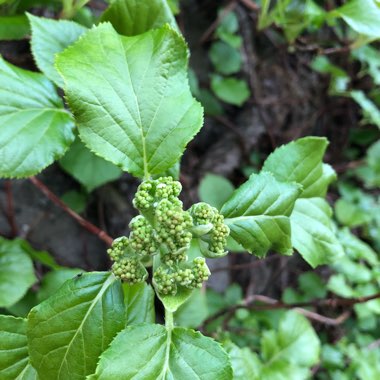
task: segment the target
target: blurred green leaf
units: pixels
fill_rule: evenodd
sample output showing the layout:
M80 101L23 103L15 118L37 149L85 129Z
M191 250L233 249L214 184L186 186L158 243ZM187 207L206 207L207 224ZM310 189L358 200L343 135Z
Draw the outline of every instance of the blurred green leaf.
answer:
M206 174L203 178L200 183L198 192L200 200L203 202L209 203L211 206L216 207L219 211L223 205L230 197L234 191L234 187L231 182L222 176L213 174Z
M216 75L211 76L211 87L216 96L220 99L227 103L237 106L241 106L249 99L250 95L250 91L247 84L244 80L240 80L232 77L226 78Z
M228 75L236 73L240 71L242 63L242 58L240 52L229 45L221 41L217 41L212 44L209 51L209 55L210 59L214 66L216 71L222 74Z

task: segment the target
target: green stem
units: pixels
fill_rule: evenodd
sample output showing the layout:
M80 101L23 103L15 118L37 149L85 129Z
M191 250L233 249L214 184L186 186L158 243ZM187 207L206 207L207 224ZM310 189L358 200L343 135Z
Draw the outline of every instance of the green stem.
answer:
M165 310L165 326L168 332L168 336L170 334L171 337L171 333L174 327L174 320L173 313L166 309Z

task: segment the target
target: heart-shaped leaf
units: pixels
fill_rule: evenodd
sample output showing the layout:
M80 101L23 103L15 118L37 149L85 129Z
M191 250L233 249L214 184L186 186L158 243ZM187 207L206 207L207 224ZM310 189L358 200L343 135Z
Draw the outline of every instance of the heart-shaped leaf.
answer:
M81 138L92 151L137 176L148 177L153 174L159 174L172 167L181 155L186 145L201 128L203 119L202 107L192 96L188 85L187 72L188 52L183 38L168 26L133 37L119 36L109 23L91 29L81 39L58 56L56 64L65 81L65 88L67 99L76 119Z

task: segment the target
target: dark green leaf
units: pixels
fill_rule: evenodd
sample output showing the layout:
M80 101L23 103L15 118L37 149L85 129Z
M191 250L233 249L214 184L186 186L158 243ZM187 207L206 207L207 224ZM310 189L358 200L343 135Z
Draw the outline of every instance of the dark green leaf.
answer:
M176 21L170 8L165 0L151 0L147 1L135 0L114 0L101 17L101 21L107 21L111 22L116 31L120 34L128 36L133 36L144 33L152 29L160 28L167 23L174 29L177 29Z
M232 237L249 251L262 258L270 248L284 254L292 254L292 249L290 235L290 223L289 216L292 211L295 202L300 193L300 187L296 184L279 182L269 173L262 172L258 175L254 174L239 188L234 192L232 196L224 205L221 210L222 214L226 217L225 222L230 228Z
M125 311L121 283L111 274L103 271L84 274L66 282L54 295L32 309L28 317L28 329L27 333L31 362L37 371L40 380L81 380L95 371L99 355L106 349L113 338L125 325Z
M101 356L96 374L90 377L91 380L131 379L138 380L146 380L167 379L232 380L232 372L227 355L218 343L210 338L202 336L199 332L182 328L174 328L169 334L164 326L148 324L128 327L118 335L107 350Z
M170 168L178 160L186 145L201 128L203 118L201 105L193 99L188 85L187 74L187 48L181 36L167 26L135 37L120 37L110 24L103 24L92 29L76 43L58 56L57 65L65 80L67 99L76 117L81 139L97 154L137 176L146 177L152 174L159 174Z
M76 139L68 151L60 161L60 164L64 170L72 176L85 187L88 192L90 192L96 188L108 182L118 179L122 173L121 169L91 152L79 139Z
M10 178L27 177L36 174L62 156L74 139L73 130L74 126L71 116L64 110L62 101L57 94L53 85L43 75L18 68L6 62L0 57L0 122L2 129L0 137L0 176Z
M26 37L30 31L28 20L25 15L18 15L14 16L6 16L0 17L0 40L17 40L22 39Z
M62 20L56 20L39 17L28 14L32 31L32 43L31 41L32 52L38 67L49 79L56 83L59 87L63 87L63 81L54 66L55 56L77 40L81 35L87 31L88 29L72 21Z
M207 318L208 314L208 308L206 294L202 289L195 289L189 299L178 309L174 315L174 320L179 326L191 328L195 328L202 324L203 321Z

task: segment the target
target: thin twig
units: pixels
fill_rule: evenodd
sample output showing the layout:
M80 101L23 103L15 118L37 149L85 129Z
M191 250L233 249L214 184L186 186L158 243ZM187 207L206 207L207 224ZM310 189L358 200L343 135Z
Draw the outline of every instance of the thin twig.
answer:
M260 10L260 7L256 4L251 1L253 0L240 0L240 4L241 2L244 6L253 11L256 12Z
M107 245L111 246L114 239L105 232L90 222L86 220L71 209L59 198L53 193L52 193L48 187L35 177L29 177L30 181L43 193L55 204L68 214L74 219L83 227L91 233L95 235L100 239L104 241Z
M371 296L354 298L339 298L317 299L308 302L290 303L289 304L263 295L252 295L246 298L242 303L224 308L208 318L203 322L202 327L219 318L225 315L227 322L239 309L258 310L294 309L297 309L307 307L315 307L322 306L334 308L341 306L345 306L350 307L356 304L364 303L376 299L380 299L380 292ZM257 305L256 302L260 302L264 305ZM342 316L340 318L345 319Z
M232 0L223 10L221 13L217 18L209 27L204 33L200 39L200 44L202 44L209 40L209 39L223 19L227 16L229 12L230 12L235 8L236 4L236 0Z
M11 229L11 233L13 237L19 236L18 235L18 230L15 219L14 207L13 196L12 188L12 184L11 180L6 180L5 182L5 186L7 198L7 218Z

